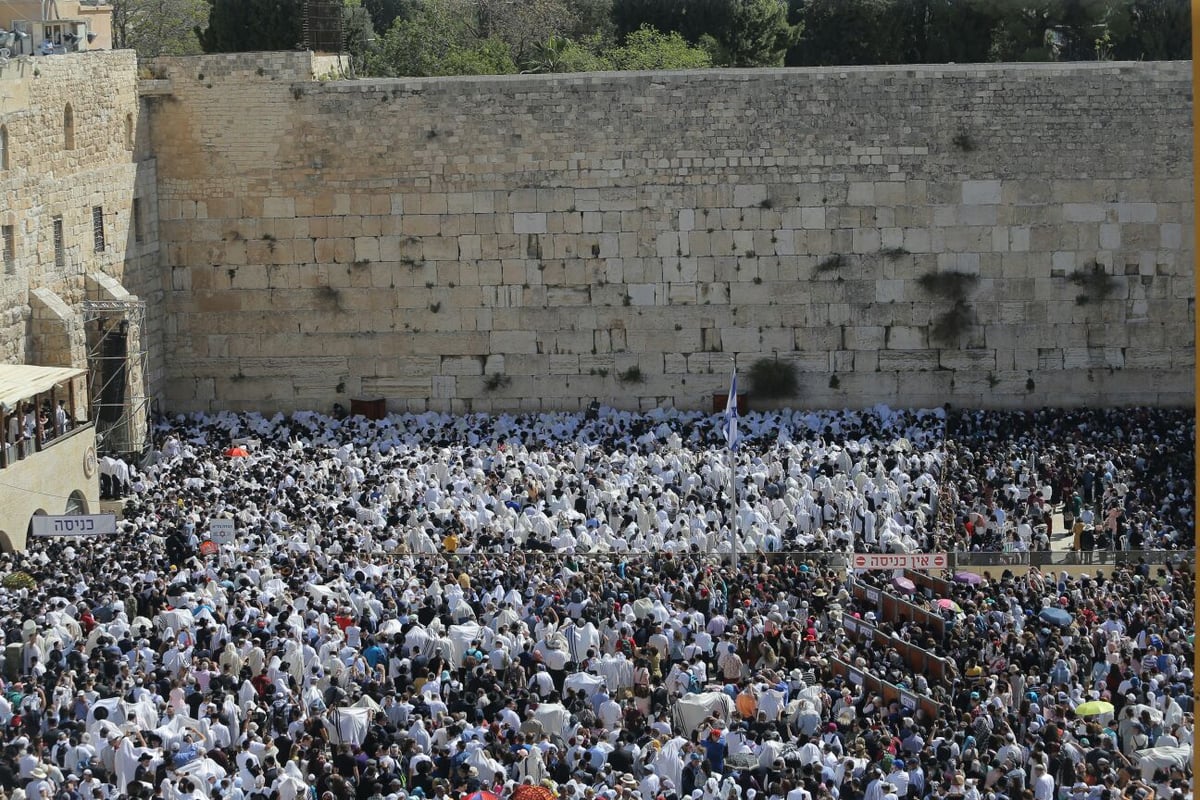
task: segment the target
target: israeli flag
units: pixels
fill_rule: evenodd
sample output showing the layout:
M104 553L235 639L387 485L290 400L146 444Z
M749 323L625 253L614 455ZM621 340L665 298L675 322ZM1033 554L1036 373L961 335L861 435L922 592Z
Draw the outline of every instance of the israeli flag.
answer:
M738 420L737 377L736 367L733 373L725 411L724 432L727 444L730 449L736 449L738 441L738 432L737 428Z

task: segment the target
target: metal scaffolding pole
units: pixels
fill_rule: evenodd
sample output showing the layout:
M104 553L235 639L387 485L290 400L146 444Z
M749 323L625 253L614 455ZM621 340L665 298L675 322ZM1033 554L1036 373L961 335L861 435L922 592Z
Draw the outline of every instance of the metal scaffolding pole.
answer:
M150 403L144 386L148 359L147 338L145 334L146 306L144 300L84 300L83 313L87 344L89 418L95 422L97 443L100 451L107 454L140 456L148 445Z

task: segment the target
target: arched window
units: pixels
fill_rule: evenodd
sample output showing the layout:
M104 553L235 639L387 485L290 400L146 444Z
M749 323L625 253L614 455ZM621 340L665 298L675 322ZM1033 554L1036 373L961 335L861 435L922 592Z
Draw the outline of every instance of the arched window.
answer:
M8 130L5 125L0 125L0 171L9 170L9 151Z
M126 150L133 151L135 144L135 138L134 119L132 113L128 113L125 118L125 146Z
M86 515L88 512L88 506L86 498L82 492L74 489L68 497L64 513L67 515Z
M65 107L63 119L64 141L64 146L66 150L73 150L75 147L75 128L74 115L72 106L68 103Z

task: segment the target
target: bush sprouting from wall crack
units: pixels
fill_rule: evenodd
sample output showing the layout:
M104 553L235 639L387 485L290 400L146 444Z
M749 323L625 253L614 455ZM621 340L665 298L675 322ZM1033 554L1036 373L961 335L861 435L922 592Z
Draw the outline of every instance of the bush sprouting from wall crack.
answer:
M1081 288L1082 292L1076 298L1076 303L1080 305L1086 305L1093 302L1101 302L1107 299L1117 288L1117 282L1098 262L1093 262L1071 273L1068 277L1071 283Z
M794 363L768 358L760 358L752 364L749 371L749 378L752 392L755 396L770 399L778 399L794 397L798 393L799 387L798 371Z
M928 293L951 302L951 307L940 314L933 320L930 329L930 336L935 342L946 345L954 345L976 322L974 310L967 302L968 295L978 283L979 279L977 275L955 271L925 273L918 280L918 285Z

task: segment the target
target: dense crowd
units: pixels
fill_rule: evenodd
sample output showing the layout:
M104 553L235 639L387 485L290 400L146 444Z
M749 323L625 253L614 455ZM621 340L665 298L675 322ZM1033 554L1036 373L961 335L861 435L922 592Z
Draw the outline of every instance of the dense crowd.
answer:
M918 585L893 573L847 574L834 563L842 552L1036 547L1047 510L1093 512L1092 531L1116 509L1113 547L1185 545L1167 534L1191 529L1190 420L1173 412L1045 412L1033 415L910 413L882 408L861 412L784 412L744 417L736 451L727 449L717 418L674 412L508 417L413 415L375 421L308 414L194 416L160 424L150 464L121 474L131 493L117 537L34 541L25 553L3 555L0 624L6 648L0 719L5 738L0 783L9 798L427 798L615 800L1135 800L1191 797L1193 597L1190 556L1157 566L1136 562L1085 575L1008 573L934 576ZM234 520L234 541L218 545L208 533L212 519ZM913 647L945 669L914 668ZM869 600L867 589L904 600L900 606Z

